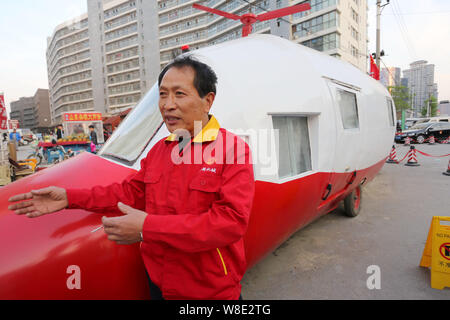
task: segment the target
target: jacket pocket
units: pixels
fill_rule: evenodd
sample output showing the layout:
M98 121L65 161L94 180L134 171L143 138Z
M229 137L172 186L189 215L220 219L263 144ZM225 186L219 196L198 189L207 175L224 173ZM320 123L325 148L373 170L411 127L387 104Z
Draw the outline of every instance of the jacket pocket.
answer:
M194 214L199 214L209 210L212 206L213 202L219 198L219 193L221 186L222 180L220 176L199 175L192 180L189 185L189 190L188 207L189 213Z
M221 184L221 177L219 176L199 175L193 179L189 185L190 190L195 190L205 192L217 192L220 190Z
M146 173L144 177L144 182L147 183L154 184L152 183L157 183L160 181L161 177L161 172L157 171L155 171L151 170L151 171Z

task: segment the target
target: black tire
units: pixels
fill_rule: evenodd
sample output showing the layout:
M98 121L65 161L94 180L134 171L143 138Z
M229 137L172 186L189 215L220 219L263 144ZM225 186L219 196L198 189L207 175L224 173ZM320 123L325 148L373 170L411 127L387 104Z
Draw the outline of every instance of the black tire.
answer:
M362 191L361 186L359 186L353 190L344 200L344 208L345 214L349 217L355 217L359 215L361 209L362 197Z
M419 135L416 140L418 144L423 144L425 140L426 139L424 135Z

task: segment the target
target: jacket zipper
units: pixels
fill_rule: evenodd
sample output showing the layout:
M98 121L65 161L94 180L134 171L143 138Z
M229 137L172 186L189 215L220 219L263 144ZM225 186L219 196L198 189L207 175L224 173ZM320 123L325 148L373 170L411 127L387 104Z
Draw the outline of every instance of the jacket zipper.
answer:
M223 258L221 253L219 249L217 247L217 251L223 266L224 272L226 276L228 274L226 266Z

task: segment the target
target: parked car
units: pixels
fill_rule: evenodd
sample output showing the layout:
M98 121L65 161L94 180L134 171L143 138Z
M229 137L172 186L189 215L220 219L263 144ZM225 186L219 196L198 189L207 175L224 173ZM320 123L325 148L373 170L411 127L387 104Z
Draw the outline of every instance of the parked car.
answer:
M405 128L406 130L410 128L414 125L420 120L423 120L423 118L407 118L405 122Z
M414 143L415 142L420 144L425 142L425 140L432 136L437 140L444 140L450 136L450 123L446 122L428 122L424 123L420 123L416 124L409 129L395 135L395 141L398 143L404 143L405 138L408 137L412 138Z

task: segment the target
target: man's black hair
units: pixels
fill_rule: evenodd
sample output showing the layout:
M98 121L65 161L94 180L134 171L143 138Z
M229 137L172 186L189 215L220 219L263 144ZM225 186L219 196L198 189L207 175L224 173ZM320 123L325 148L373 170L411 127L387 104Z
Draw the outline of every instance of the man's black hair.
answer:
M191 55L182 56L177 58L165 67L160 74L158 81L158 85L161 86L162 80L164 76L170 68L174 67L180 69L186 67L190 67L194 70L195 74L194 81L194 86L198 93L201 98L205 97L208 93L212 92L216 94L217 77L215 73L211 68L211 67L195 59Z

